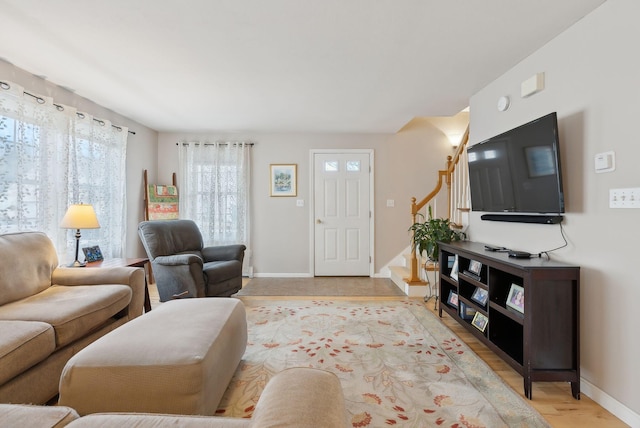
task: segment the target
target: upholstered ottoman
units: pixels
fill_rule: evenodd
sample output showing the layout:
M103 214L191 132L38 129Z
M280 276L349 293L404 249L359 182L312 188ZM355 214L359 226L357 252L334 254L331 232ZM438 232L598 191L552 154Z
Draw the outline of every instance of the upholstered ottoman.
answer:
M68 361L61 376L59 404L73 408L81 415L100 412L138 412L201 415L213 415L245 351L247 340L246 315L242 301L231 298L195 298L170 301L107 334L78 353Z

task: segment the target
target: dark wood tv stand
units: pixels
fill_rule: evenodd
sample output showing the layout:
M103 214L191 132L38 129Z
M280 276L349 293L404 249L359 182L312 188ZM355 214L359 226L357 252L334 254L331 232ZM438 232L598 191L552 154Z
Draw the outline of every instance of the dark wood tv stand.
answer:
M483 244L465 241L449 243L439 243L439 292L440 298L439 315L445 312L458 322L524 377L524 396L532 399L532 382L543 381L570 381L573 398L580 399L579 312L579 294L580 268L548 260L544 258L518 259L508 257L507 253L486 251ZM524 314L506 303L513 284L524 288ZM486 316L488 320L484 331L473 325L471 315L474 311ZM471 297L478 288L488 292L488 299L484 305ZM465 273L471 260L482 263L479 274ZM457 280L451 276L456 255L458 268ZM457 294L457 305L455 296L450 297L451 293ZM467 313L460 312L466 305Z

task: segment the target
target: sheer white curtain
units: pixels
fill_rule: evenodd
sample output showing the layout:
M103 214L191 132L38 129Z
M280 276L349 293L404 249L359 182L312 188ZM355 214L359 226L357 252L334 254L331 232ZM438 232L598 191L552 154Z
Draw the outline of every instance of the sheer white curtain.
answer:
M104 256L109 258L123 257L125 253L126 231L126 153L128 129L120 127L113 127L109 121L95 118L86 113L78 113L72 135L73 143L69 158L69 203L83 202L93 204L101 228L82 231L82 241L84 246L99 245ZM75 244L73 233L68 233L69 243Z
M250 144L242 142L207 143L203 142L182 142L178 144L179 162L180 217L194 220L202 232L205 245L245 244L247 248L245 255L245 274L249 273L251 256L250 243L250 194Z
M29 95L17 84L4 81L0 83L0 233L29 230L43 231L52 239L62 261L69 261L75 250L74 232L58 227L70 203L93 203L101 226L100 230L82 230L82 245L99 245L106 257L118 257L124 254L125 216L125 161L127 128L113 128L108 121L95 121L90 115L77 112L74 108L53 103L51 98L38 95Z

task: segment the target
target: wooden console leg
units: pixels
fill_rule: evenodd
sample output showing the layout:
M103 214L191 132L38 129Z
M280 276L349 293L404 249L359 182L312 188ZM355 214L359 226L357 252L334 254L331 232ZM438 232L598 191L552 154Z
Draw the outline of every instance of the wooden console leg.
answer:
M524 379L524 394L527 398L531 400L532 398L532 383L530 379L526 379L528 378L526 376Z
M580 385L579 381L575 381L577 382L571 382L571 388L573 397L577 400L580 400Z

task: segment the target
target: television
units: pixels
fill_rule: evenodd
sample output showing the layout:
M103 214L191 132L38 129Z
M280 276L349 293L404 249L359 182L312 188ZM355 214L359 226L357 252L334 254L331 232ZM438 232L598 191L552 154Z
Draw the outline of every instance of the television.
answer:
M490 213L525 214L530 216L497 216L493 215L481 216L487 220L556 223L563 219L559 214L565 212L560 156L557 120L557 114L553 112L467 148L472 211L482 211ZM540 214L546 214L545 218L532 217Z

